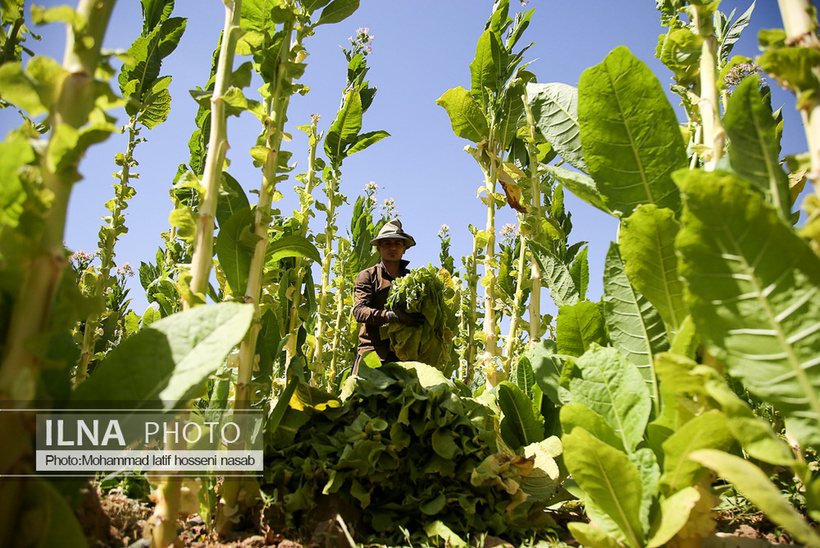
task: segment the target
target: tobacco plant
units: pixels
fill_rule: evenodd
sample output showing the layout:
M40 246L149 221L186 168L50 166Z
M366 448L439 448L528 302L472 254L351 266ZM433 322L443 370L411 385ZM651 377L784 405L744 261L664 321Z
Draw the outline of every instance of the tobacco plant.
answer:
M785 418L786 430L800 446L813 447L815 431L812 403L816 395L812 376L820 311L813 303L820 267L807 242L793 231L787 174L779 167L779 137L776 117L756 77L750 77L731 94L723 117L711 99L701 103L700 120L704 147L693 147L689 158L673 110L652 72L624 48L615 49L601 64L586 71L579 81L576 129L581 155L570 161L578 171L550 169L581 198L621 219L620 234L607 257L604 306L583 302L560 308L556 345L545 344L530 357L544 392L561 407L565 461L594 526L580 523L569 525L577 540L588 546L648 546L696 544L715 529L709 514L718 501L711 495L705 465L723 475L801 542L815 546L819 540L797 513L772 495L778 490L749 462L727 454L737 440L751 456L793 467L810 494L814 485L788 450L721 378L724 371L755 398L771 404ZM705 36L705 13L713 16L715 5L690 6L703 49L689 60L700 90L717 89L714 36ZM556 150L578 150L571 140L548 135ZM723 132L727 140L727 161L718 162L724 153ZM812 494L806 500L810 514L815 506ZM632 142L628 156L619 145ZM706 169L687 169L702 162Z

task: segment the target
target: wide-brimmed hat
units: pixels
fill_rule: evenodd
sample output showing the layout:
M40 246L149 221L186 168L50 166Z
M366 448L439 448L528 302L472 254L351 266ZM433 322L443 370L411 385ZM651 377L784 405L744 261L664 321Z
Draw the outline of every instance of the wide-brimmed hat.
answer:
M379 240L394 238L405 240L406 248L413 247L416 243L414 239L402 229L402 225L400 219L393 219L385 224L379 232L377 236L370 241L371 245L376 245Z

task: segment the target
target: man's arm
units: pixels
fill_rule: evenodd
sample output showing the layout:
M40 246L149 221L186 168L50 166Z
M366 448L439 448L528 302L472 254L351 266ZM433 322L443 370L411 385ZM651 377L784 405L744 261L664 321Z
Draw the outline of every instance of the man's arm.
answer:
M373 303L375 295L375 280L370 271L362 271L357 276L354 286L354 302L353 315L357 322L375 325L381 325L388 322L388 312L380 308L374 308Z

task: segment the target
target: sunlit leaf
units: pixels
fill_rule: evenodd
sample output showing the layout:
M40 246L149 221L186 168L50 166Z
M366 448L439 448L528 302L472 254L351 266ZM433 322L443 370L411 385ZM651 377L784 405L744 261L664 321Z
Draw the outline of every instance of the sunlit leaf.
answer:
M609 209L619 216L628 216L639 204L654 204L676 211L680 208L679 192L671 177L672 172L687 165L687 158L676 115L660 83L649 68L624 47L618 47L600 64L585 71L580 78L578 106L581 141L589 174L593 177Z
M560 156L571 165L583 172L587 172L587 167L583 155L578 118L578 88L561 83L548 83L544 84L528 83L526 88L528 100L537 128Z
M790 432L802 444L815 445L820 443L820 338L820 259L811 249L746 182L729 173L692 171L681 173L680 178L686 204L676 245L681 257L681 273L687 282L687 298L694 321L708 349L750 393L770 403L783 414Z
M488 134L488 122L479 105L468 91L461 87L448 90L435 102L446 110L449 116L453 131L458 136L477 143L486 138Z

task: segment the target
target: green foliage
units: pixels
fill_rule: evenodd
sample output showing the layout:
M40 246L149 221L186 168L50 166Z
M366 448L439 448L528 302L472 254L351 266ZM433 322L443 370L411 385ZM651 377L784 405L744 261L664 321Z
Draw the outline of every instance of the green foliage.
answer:
M413 269L406 275L392 282L386 305L387 310L392 310L410 314L422 314L423 320L419 326L405 325L399 322L387 324L387 330L392 348L401 361L419 361L436 367L449 376L453 369L450 359L450 353L455 322L455 311L452 306L446 299L446 287L442 273L431 265L427 267Z
M385 364L377 369L363 368L360 376L347 379L340 399L305 397L316 389L297 390L277 430L268 434L265 478L279 490L282 508L292 517L294 526L327 495L341 497L344 502L362 509L363 533L380 542L393 539L401 526L415 532L439 522L464 539L475 531L514 532L538 524L546 500L554 491L557 468L533 466L552 461L555 451L544 445L540 456L531 459L497 452L495 437L496 419L489 409L472 399L461 397L453 384L433 368L419 364ZM524 496L524 491L545 482L544 475L554 486L542 496Z
M820 403L817 396L818 377L816 373L817 349L820 344L820 302L814 297L820 284L820 260L805 241L795 234L772 205L766 204L759 193L751 189L749 183L729 173L693 171L681 174L679 179L684 195L685 207L677 247L681 254L681 273L688 283L687 301L694 320L709 349L752 394L769 402L783 414L792 433L801 444L815 445L820 442Z
M676 211L680 208L679 193L671 177L673 171L686 167L687 159L677 120L660 84L649 68L622 46L612 51L601 64L586 70L581 76L578 93L578 117L581 130L580 137L589 173L595 180L609 210L621 217L628 217L639 204L653 204Z
M159 320L124 341L110 352L91 377L72 393L73 402L105 401L126 403L129 409L176 409L198 396L206 379L217 370L233 347L243 338L251 322L253 311L252 306L230 303L223 303L215 306L200 307Z

